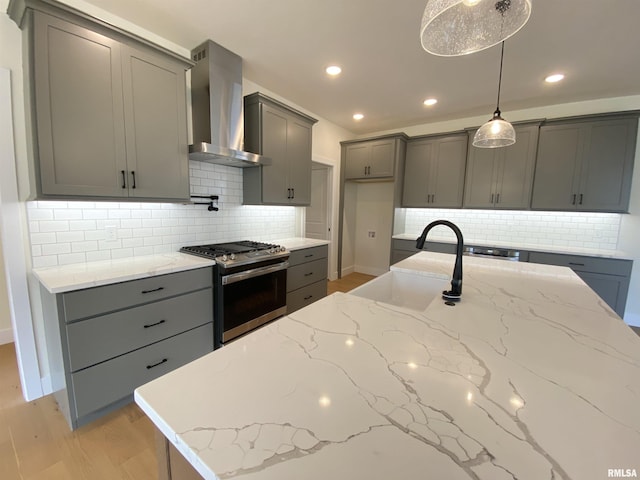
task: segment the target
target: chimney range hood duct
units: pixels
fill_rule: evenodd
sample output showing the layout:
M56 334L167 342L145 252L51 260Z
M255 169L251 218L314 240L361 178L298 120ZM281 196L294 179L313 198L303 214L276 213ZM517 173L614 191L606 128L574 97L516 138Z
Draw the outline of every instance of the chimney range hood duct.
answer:
M196 64L191 70L192 122L194 144L189 146L189 159L237 167L253 167L270 164L270 159L254 153L243 151L243 134L244 128L242 82L242 57L209 40L191 51L191 56Z

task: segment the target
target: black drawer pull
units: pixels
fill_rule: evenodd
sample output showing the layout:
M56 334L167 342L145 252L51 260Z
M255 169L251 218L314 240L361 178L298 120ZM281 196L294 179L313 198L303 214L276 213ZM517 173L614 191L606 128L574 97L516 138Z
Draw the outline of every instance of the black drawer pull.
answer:
M310 273L305 273L304 276L306 277L314 275L314 272L308 272Z
M314 256L314 254L308 254L303 257L305 258L310 258Z
M585 266L585 264L583 263L578 263L570 262L567 264L574 266Z
M305 301L310 299L313 298L313 295L309 295L305 297L304 298Z
M148 290L144 290L140 293L145 294L159 291L164 290L164 287L159 287L154 289Z
M158 322L152 324L148 324L143 326L145 329L148 328L149 328L162 324L166 322L167 321L163 319Z
M122 178L122 189L125 189L126 187L126 177L125 170L121 170Z
M166 357L159 362L151 365L147 365L146 368L149 369L156 367L167 362L168 360Z

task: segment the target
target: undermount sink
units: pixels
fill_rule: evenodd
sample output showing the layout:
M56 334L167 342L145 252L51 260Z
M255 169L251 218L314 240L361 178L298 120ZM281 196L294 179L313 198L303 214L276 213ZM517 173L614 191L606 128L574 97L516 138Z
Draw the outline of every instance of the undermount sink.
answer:
M350 294L388 304L422 312L436 298L442 295L443 290L448 288L450 280L448 276L437 274L421 275L395 271L390 271L349 292Z

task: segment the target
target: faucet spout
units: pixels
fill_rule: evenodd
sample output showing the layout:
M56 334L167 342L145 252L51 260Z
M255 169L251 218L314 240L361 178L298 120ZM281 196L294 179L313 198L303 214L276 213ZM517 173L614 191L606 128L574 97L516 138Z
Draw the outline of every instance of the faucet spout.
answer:
M449 221L445 220L436 220L427 225L420 236L416 241L416 248L422 250L424 246L428 232L434 227L438 225L443 225L452 229L457 238L456 257L450 291L443 291L442 295L445 300L454 301L460 300L462 289L462 257L464 244L462 232L460 230L456 225Z

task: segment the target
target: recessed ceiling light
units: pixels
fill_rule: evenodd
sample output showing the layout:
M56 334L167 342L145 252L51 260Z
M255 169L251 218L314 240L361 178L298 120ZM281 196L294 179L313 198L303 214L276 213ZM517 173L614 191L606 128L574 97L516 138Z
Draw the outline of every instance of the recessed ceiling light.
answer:
M326 73L333 76L339 75L342 71L341 67L340 67L336 65L331 65L326 68Z
M480 2L482 0L463 0L463 3L467 6L474 6Z
M552 74L554 75L550 75L545 78L545 82L550 83L555 83L560 81L564 79L564 74Z
M353 119L356 120L362 120L364 117L364 115L360 113L357 113L353 115Z
M435 105L438 101L437 99L433 98L428 98L430 99L426 99L423 103L427 106L431 106Z

